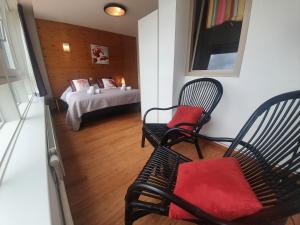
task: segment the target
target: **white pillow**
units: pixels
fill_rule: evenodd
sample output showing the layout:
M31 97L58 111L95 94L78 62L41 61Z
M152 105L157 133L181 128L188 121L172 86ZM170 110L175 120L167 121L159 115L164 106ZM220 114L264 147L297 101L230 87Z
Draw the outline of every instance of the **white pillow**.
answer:
M65 102L67 102L67 99L66 101L67 97L67 94L73 91L72 90L72 89L69 85L68 87L63 93L60 98L62 100Z
M90 86L88 90L87 89L87 94L92 95L96 94L95 93L95 86Z
M72 82L73 86L74 87L76 91L82 91L87 90L90 86L89 80L87 79L78 79L70 81Z
M113 79L109 79L103 78L102 80L104 88L116 88L116 84L114 80Z

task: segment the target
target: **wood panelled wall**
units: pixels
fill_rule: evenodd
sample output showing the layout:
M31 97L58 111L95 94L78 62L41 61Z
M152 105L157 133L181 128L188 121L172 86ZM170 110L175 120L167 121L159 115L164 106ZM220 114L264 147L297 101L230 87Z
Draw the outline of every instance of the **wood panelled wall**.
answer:
M138 88L137 61L137 57L136 38L98 30L62 23L38 19L36 21L42 49L43 55L54 96L60 96L68 85L68 81L72 79L93 77L95 82L97 77L114 77L118 83L123 76L126 80L126 84ZM110 61L108 65L93 64L91 59L90 44L96 44L106 46L109 48L109 53ZM62 43L69 43L71 51L69 52L64 52L62 48Z

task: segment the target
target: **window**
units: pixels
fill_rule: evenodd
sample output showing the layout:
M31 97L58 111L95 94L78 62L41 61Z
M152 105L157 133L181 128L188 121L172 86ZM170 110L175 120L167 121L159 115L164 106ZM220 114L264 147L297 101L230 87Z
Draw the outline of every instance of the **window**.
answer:
M209 60L207 67L208 70L215 70L228 69L232 69L234 66L237 55L237 53L235 52L229 52L227 53L211 54Z
M36 91L36 86L26 45L24 41L23 31L18 13L16 0L9 0L10 4L8 8L6 0L0 0L0 181L10 157L14 140L18 134L18 130L21 126L22 122L32 98L34 89Z
M7 36L4 29L3 21L4 20L0 19L0 23L1 29L0 28L1 34L4 53L7 56L5 57L6 65L7 65L9 69L16 69L14 61L12 54L12 52L9 45L7 41Z
M5 1L3 1L4 4L2 5L0 22L1 20L1 36L2 38L0 43L2 56L2 63L3 67L0 75L2 82L0 83L5 83L9 84L10 89L13 95L14 100L21 116L25 111L26 107L29 102L31 97L33 96L34 84L32 77L32 69L27 55L28 55L24 39L23 32L18 13L17 8L13 7L5 7Z
M190 44L189 48L190 56L188 61L189 75L224 75L235 76L239 74L243 53L248 25L251 4L252 0L229 0L225 1L221 0L193 0L193 13L191 13L191 17Z

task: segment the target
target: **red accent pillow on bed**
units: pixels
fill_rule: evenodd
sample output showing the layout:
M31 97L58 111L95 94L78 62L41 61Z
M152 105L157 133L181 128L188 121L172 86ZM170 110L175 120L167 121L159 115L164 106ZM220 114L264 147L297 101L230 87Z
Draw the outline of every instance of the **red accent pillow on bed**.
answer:
M249 184L245 178L238 162L235 158L221 158L223 159L206 160L196 161L185 163L179 165L177 180L175 185L174 194L180 197L193 205L198 207L210 215L229 221L258 212L263 207L252 190ZM195 217L171 202L169 212L169 217L176 219L195 219Z
M202 107L188 106L179 106L176 111L173 117L169 123L167 125L168 128L172 128L175 127L176 124L181 123L197 123L197 122L202 114L203 114L204 110ZM179 127L187 130L191 130L194 128L190 126L181 126Z

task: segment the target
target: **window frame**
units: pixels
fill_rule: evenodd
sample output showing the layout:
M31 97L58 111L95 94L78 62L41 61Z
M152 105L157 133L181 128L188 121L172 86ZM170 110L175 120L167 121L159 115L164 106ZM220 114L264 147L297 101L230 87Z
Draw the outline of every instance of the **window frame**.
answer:
M0 110L0 130L2 128L5 123L4 116L3 118L2 114Z
M15 54L14 44L11 39L10 34L11 36L9 29L8 30L7 18L7 14L8 6L4 6L5 10L4 9L2 13L1 11L0 20L0 42L4 49L4 55L5 53L6 57L4 57L5 62L7 65L7 70L8 74L6 75L13 75L17 72L17 68L19 67L18 63L18 59ZM9 52L8 54L7 50L8 48ZM10 60L8 58L11 58L11 63ZM13 65L10 64L12 63Z
M9 8L8 2L4 0L0 0L0 43L1 47L0 56L0 73L1 77L0 92L0 143L0 185L3 178L15 144L30 107L34 98L34 79L31 62L28 56L28 50L25 42L24 41L24 34L17 8L17 0L11 0L11 4ZM8 51L13 63L11 64L8 61ZM4 48L4 44L8 44L8 48ZM13 67L9 65L15 65Z
M247 36L249 24L252 5L252 0L245 0L245 5L244 14L241 31L239 44L236 61L235 66L233 69L214 70L192 70L191 66L192 54L191 43L192 45L192 35L194 23L194 15L195 11L194 9L196 0L191 0L190 9L190 14L188 32L187 54L186 69L186 75L189 76L200 76L223 77L238 77L240 74L241 67L244 54L245 47Z
M6 4L1 12L1 32L3 39L1 45L8 45L9 53L11 55L14 68L11 68L10 64L6 58L8 53L4 49L4 54L5 54L4 58L6 65L6 75L8 83L16 105L20 115L23 115L25 107L21 108L20 106L25 102L27 106L34 94L34 78L35 77L31 76L32 70L32 66L30 60L28 57L27 46L24 37L24 33L17 10L17 7L10 7ZM23 82L27 81L28 80L27 87L24 82L23 94L20 94L13 86L18 82ZM16 54L18 48L21 54ZM27 101L21 101L24 100L26 96ZM11 24L15 22L17 24Z

